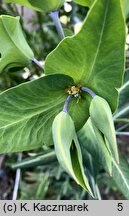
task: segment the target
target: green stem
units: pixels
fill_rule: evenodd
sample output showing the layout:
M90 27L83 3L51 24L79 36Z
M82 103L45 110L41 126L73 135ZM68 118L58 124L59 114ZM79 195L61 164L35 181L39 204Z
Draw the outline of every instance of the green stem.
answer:
M37 16L39 28L39 31L42 44L44 47L44 41L46 40L46 36L43 29L43 18L41 13L39 12L36 13ZM43 57L44 57L44 56L43 55Z
M124 130L129 127L129 123L127 123L123 125L117 129L117 132L120 132Z
M115 122L123 122L128 123L129 121L129 119L125 118L117 118L119 119L114 119Z

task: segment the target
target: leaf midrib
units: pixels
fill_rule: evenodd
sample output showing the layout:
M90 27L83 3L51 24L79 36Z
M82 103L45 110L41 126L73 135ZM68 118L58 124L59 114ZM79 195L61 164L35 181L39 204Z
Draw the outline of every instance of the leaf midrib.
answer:
M106 8L104 17L103 22L102 29L101 30L100 37L96 51L96 54L95 54L93 62L89 73L89 78L87 80L87 84L88 82L88 81L91 77L94 70L95 64L96 64L96 60L97 60L100 48L102 40L105 27L106 20L109 6L109 0L107 3L107 7Z
M0 126L0 130L3 129L5 129L9 127L10 126L12 126L23 121L25 121L32 118L33 117L45 112L46 111L54 108L55 107L59 106L62 102L63 104L64 99L63 101L62 95L60 99L59 98L59 103L54 105L50 107L48 108L50 109L46 109L42 111L34 113L34 114L21 119L17 121L15 121L12 123L5 125L1 127Z

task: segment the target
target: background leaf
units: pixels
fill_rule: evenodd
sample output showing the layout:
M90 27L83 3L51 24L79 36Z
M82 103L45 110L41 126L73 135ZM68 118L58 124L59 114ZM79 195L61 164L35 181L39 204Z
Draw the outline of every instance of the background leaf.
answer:
M25 6L34 10L42 12L51 12L51 11L56 9L62 6L64 2L64 0L48 0L50 1L46 0L35 0L37 1L33 0L3 0L7 3L14 3L19 4L23 6Z
M126 18L128 18L129 16L129 1L127 0L121 0L121 3L123 7L123 11ZM73 0L74 2L83 6L87 6L90 7L95 0Z
M87 7L91 6L91 5L93 1L94 0L73 0L74 2L80 5L85 6L89 6Z
M120 94L119 103L118 109L117 111L114 115L114 119L119 118L121 118L127 116L129 113L129 70L126 70L125 73L124 82L120 89L119 90L119 96Z
M122 193L125 197L127 199L129 199L129 165L126 159L122 156L120 158L120 162L119 166L113 159L113 175L112 177L118 188Z
M107 148L104 142L103 136L99 142L96 136L96 135L92 126L91 119L89 118L85 125L83 127L80 131L79 130L77 134L79 141L79 142L85 151L88 151L92 157L95 161L101 168L102 165L104 169L109 173L111 173L112 167L111 169L112 164L111 160L111 156L108 149Z
M127 0L121 0L122 5L123 7L124 13L127 19L129 16L129 1Z
M100 164L98 162L97 164L95 158L92 157L91 154L89 154L87 150L81 145L82 152L83 156L84 166L86 171L86 175L88 176L90 186L94 196L94 199L101 200L101 197L99 189L97 183L97 176L99 172L100 168ZM91 199L90 197L89 199Z
M117 104L118 97L118 93L116 89L120 87L122 83L122 79L124 68L124 59L125 37L125 26L120 3L120 0L98 0L90 10L81 30L78 34L72 37L65 38L57 47L54 51L50 53L46 59L45 66L45 74L60 73L67 74L73 78L76 84L80 83L80 84L88 87L92 89L95 93L104 98L108 101L113 112L115 111ZM83 125L89 117L89 99L87 98L88 103L85 103L85 114L84 111L84 106L81 105L81 99L79 105L82 111L79 115L74 111L75 106L70 105L69 112L73 119L76 119L76 115L82 119L80 121Z
M52 145L51 126L54 118L62 109L67 96L64 89L70 84L72 83L72 79L65 75L49 75L51 76L46 76L31 82L25 83L13 88L6 91L0 94L0 140L0 153L14 152L18 152L36 148L45 144L48 145Z
M26 180L28 180L28 184L24 182L21 179L20 185L21 193L20 200L34 200L32 199L40 200L45 199L45 196L48 190L49 184L50 183L49 180L49 174L48 172L44 173L37 173L27 172L26 175Z
M26 41L22 32L21 25L20 27L19 17L14 17L3 15L1 15L0 18L0 52L1 56L0 63L0 72L1 72L6 69L7 70L18 67L24 67L30 63L33 57L33 53Z
M120 96L119 103L119 107L120 107L127 103L129 99L129 69L125 71L124 82L120 89L119 90Z

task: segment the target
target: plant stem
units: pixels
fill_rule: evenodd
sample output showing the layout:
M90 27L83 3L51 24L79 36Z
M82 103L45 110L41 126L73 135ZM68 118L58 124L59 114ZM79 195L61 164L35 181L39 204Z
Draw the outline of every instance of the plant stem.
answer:
M55 24L58 34L62 41L63 38L64 39L65 36L64 33L62 26L60 22L59 15L59 10L58 12L57 10L52 12L48 15L51 17Z
M67 113L68 112L68 108L71 98L71 96L69 95L66 100L62 111Z
M24 17L24 6L21 6L21 16Z
M129 136L129 132L116 132L116 135Z
M129 119L125 118L117 118L119 119L114 119L115 122L122 122L129 123Z
M92 90L86 87L81 87L81 90L90 94L93 99L96 95Z
M44 68L39 62L37 59L33 58L32 61L33 63L37 65L37 66L43 70Z
M46 36L43 29L43 18L41 13L39 12L35 13L37 14L37 16L39 27L40 38L41 38L42 44L44 47L44 41L46 40ZM43 55L43 57L44 57L44 56Z
M118 111L113 117L114 120L118 118L119 118L127 113L128 113L129 109L129 106L125 106L123 109Z
M18 191L20 180L21 170L18 168L16 171L15 183L13 193L12 200L17 200ZM21 161L22 157L22 155L20 152L18 155L18 161Z
M129 123L127 123L121 126L117 129L117 132L120 132L126 129L127 127L128 129Z

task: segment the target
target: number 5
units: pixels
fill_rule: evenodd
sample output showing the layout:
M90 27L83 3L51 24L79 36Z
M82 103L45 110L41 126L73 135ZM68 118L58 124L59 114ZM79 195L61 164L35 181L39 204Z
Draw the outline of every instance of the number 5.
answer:
M118 203L117 209L118 211L122 211L123 209L123 203Z

